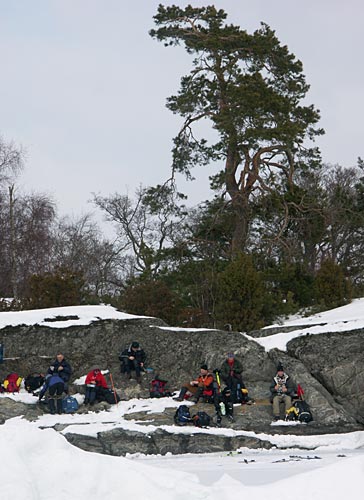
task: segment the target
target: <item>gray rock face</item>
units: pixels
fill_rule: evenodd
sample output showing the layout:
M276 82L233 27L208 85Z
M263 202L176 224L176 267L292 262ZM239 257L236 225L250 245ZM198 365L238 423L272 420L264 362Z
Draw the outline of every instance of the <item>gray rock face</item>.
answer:
M211 369L219 367L224 360L226 352L232 351L242 359L244 368L243 377L251 395L257 401L256 405L235 408L235 422L231 424L223 420L223 425L238 430L272 433L270 425L272 414L269 398L269 388L278 360L283 362L286 369L296 383L300 383L305 391L305 396L313 411L314 421L307 426L285 427L274 427L274 433L306 433L341 432L363 428L364 402L364 335L361 331L300 337L288 343L287 354L274 349L267 354L261 346L237 332L168 330L162 320L151 319L115 320L98 321L85 327L55 328L32 326L8 327L0 330L0 342L5 345L7 359L0 367L0 379L13 370L24 376L34 371L45 372L58 351L62 351L73 367L73 380L85 374L92 368L97 366L111 371L116 388L122 399L149 396L149 381L157 374L168 380L170 390L178 390L182 384L198 374L201 363L207 363ZM217 436L212 434L177 435L160 429L150 435L118 429L108 432L99 433L97 438L67 434L67 439L81 448L108 454L123 455L127 453L177 453L231 450L241 446L261 447L266 445L253 438ZM154 373L144 375L142 385L127 381L119 370L118 354L134 340L138 340L148 355L147 366L154 368ZM2 398L0 402L0 422L17 415L23 415L31 421L43 412L37 405L26 405ZM174 410L169 409L162 415L147 415L157 426L165 424L172 425ZM214 415L213 405L207 405L206 412ZM80 389L70 386L71 392ZM143 420L143 415L138 415L138 420Z
M137 453L148 454L163 454L170 453L174 454L195 453L208 453L235 450L240 447L259 448L271 448L270 444L255 438L240 436L233 437L221 436L198 432L191 434L172 434L160 429L150 434L145 435L140 433L121 429L117 429L112 431L104 433L99 433L97 438L93 438L74 434L66 434L67 440L73 444L86 451L95 451L106 454L120 456Z
M340 407L355 420L364 424L364 330L356 330L351 332L337 333L331 333L323 335L306 336L295 339L288 343L288 355L299 359L307 368L313 380L330 395Z
M23 415L26 418L31 421L36 420L39 416L43 414L43 410L41 409L39 405L31 405L18 402L6 397L2 397L0 400L0 423L2 424L8 419Z
M151 318L120 321L112 320L99 321L85 327L72 327L63 329L33 326L8 327L0 330L0 342L5 345L6 355L10 359L0 366L0 379L13 370L24 376L34 371L45 372L58 351L63 352L73 368L73 380L85 374L93 367L97 366L103 369L108 369L112 372L115 385L122 390L126 386L124 377L120 375L118 356L120 352L134 340L138 340L148 355L147 365L154 368L154 373L168 380L171 389L178 389L182 383L196 376L202 363L207 363L211 369L220 367L226 352L233 351L244 360L244 376L247 384L265 385L274 370L272 363L261 346L248 340L240 333L216 331L201 331L197 332L164 330L158 326L165 326L161 320Z
M347 425L355 424L356 419L345 410L345 408L336 402L333 396L316 378L312 376L306 365L299 360L293 358L287 354L274 349L269 353L272 359L277 363L281 361L285 367L285 371L292 377L296 384L300 384L305 392L304 398L311 407L314 419L317 423L339 427Z

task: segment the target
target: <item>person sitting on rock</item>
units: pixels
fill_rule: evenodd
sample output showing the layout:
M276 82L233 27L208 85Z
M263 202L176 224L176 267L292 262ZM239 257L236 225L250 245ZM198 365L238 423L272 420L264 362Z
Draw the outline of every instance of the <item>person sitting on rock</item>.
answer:
M72 371L70 364L66 360L63 353L59 352L56 356L56 358L53 362L48 369L47 374L51 374L56 373L60 376L64 383L64 392L68 393L68 384Z
M243 394L242 390L246 389L245 385L242 378L242 373L243 369L242 362L231 352L226 354L226 358L222 364L219 372L221 379L231 391L231 398L234 403L244 403L248 402L247 392Z
M197 403L204 392L211 392L211 395L213 395L214 387L214 378L208 368L206 364L202 364L200 368L200 374L198 378L187 383L182 386L179 395L175 400L179 401L183 401L186 395L189 393L193 395L192 401Z
M141 383L141 371L144 370L146 355L143 349L142 349L137 341L133 341L130 346L120 353L119 358L121 362L121 373L126 373L129 379L131 379L131 372L135 370L136 379L139 384Z
M292 405L292 397L295 393L295 386L291 379L285 372L282 363L279 363L277 367L277 372L271 383L270 387L271 397L271 401L273 405L273 416L275 421L280 420L280 407L281 403L284 405L286 413Z
M60 377L59 372L54 372L54 373L46 375L44 383L41 389L38 397L40 402L47 391L48 393L48 409L52 415L56 413L61 414L63 413L62 406L62 395L64 391L65 384L64 380Z
M217 418L217 425L219 426L221 425L222 417L224 416L231 422L235 421L233 416L234 412L234 408L231 391L230 387L225 387L218 395L216 399L217 404L215 403L216 414Z
M103 389L108 389L108 385L106 380L100 369L98 368L92 370L87 374L85 382L85 397L84 404L88 404L93 405L96 399L103 399Z

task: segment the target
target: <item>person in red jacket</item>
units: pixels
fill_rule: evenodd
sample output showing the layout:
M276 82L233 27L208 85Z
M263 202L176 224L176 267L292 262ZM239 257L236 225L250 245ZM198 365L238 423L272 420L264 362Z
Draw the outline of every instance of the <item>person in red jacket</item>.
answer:
M108 389L108 385L105 378L100 369L97 368L92 370L87 374L85 382L86 395L85 396L84 404L89 404L93 405L97 397L102 390L103 389Z

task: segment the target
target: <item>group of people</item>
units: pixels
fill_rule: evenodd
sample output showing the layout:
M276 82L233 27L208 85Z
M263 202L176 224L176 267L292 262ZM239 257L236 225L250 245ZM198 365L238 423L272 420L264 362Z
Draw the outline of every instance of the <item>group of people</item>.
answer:
M243 369L242 362L232 353L228 353L220 369L211 372L206 364L201 365L199 377L183 384L178 395L174 400L181 401L188 398L196 404L202 398L206 401L214 403L218 413L219 411L219 406L222 400L228 408L232 408L232 404L237 403L251 403L255 401L248 396L248 391L243 381L242 374ZM283 406L285 416L292 405L293 399L296 395L297 389L291 378L285 371L281 362L278 362L276 374L273 378L270 387L271 400L273 411L273 418L276 422L281 419L281 406ZM221 382L225 384L225 388L221 391Z
M68 385L72 370L70 365L62 353L58 353L55 359L49 367L46 373L43 384L38 394L39 401L41 401L46 394L47 398L48 408L51 414L60 414L63 412L62 405L64 394L68 394ZM84 404L89 405L93 405L97 401L104 400L108 401L117 402L119 399L114 390L110 391L107 381L105 377L99 368L94 368L87 373L85 381L85 395ZM121 362L122 372L126 373L129 379L132 377L132 372L135 372L136 379L139 384L141 383L141 373L144 368L146 357L145 351L141 348L138 342L134 341L126 349L121 352L119 358ZM112 392L113 396L109 394Z
M219 370L210 371L206 364L200 365L200 373L198 377L183 384L178 395L174 400L181 401L188 398L197 404L200 399L214 403L218 412L222 400L231 411L234 403L248 403L255 402L249 396L242 377L243 367L242 362L233 353L229 351ZM38 395L40 401L47 392L48 407L51 414L62 413L62 405L63 393L68 394L68 385L72 370L71 366L60 351L47 370L43 384ZM277 371L270 385L271 400L274 420L280 420L280 408L283 404L286 413L292 405L292 399L296 392L296 387L285 371L283 366L280 362L277 367ZM145 368L146 354L137 341L134 341L120 353L121 370L129 380L134 372L137 383L141 384L141 373ZM109 389L106 379L99 368L95 368L87 374L85 382L85 398L84 403L92 405L98 400L102 399L102 394ZM220 387L225 383L225 389Z
M44 378L42 377L43 383L37 393L40 402L46 395L49 412L52 414L58 413L59 414L63 413L62 402L65 394L68 395L68 385L72 370L70 363L66 360L64 354L59 352L54 360L48 368ZM106 378L99 368L94 368L87 373L85 381L85 395L84 404L89 405L93 405L96 401L105 400L111 402L118 402L119 398L114 391L110 391ZM122 372L126 373L129 379L132 377L132 372L135 372L137 382L141 384L141 373L144 368L146 357L144 350L141 348L138 342L134 341L126 349L122 351L119 357L121 362Z
M242 376L243 367L241 361L235 357L234 353L229 352L220 369L211 372L206 364L202 364L200 368L200 374L197 378L182 385L180 392L176 400L181 402L187 397L191 397L191 401L198 403L201 398L208 399L214 398L221 388L222 382L225 384L232 396L233 402L245 402L246 396L248 392L243 381Z
M211 372L206 364L200 365L200 375L195 379L183 384L178 395L174 400L181 401L188 398L196 404L202 399L206 402L214 403L217 417L217 424L220 425L223 415L233 420L233 407L234 403L246 403L250 404L255 402L248 395L248 391L243 381L242 374L243 369L242 362L236 357L234 353L228 352L226 358L220 368L212 371ZM223 383L226 386L222 389Z

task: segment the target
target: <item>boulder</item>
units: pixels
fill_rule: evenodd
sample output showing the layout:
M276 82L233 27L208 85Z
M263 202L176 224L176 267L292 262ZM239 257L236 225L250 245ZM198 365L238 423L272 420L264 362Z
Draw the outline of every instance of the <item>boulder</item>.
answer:
M364 330L354 330L354 331L335 333L327 333L323 335L307 335L291 340L287 346L287 354L301 361L313 380L321 387L321 391L325 390L325 396L329 395L349 416L364 425Z

